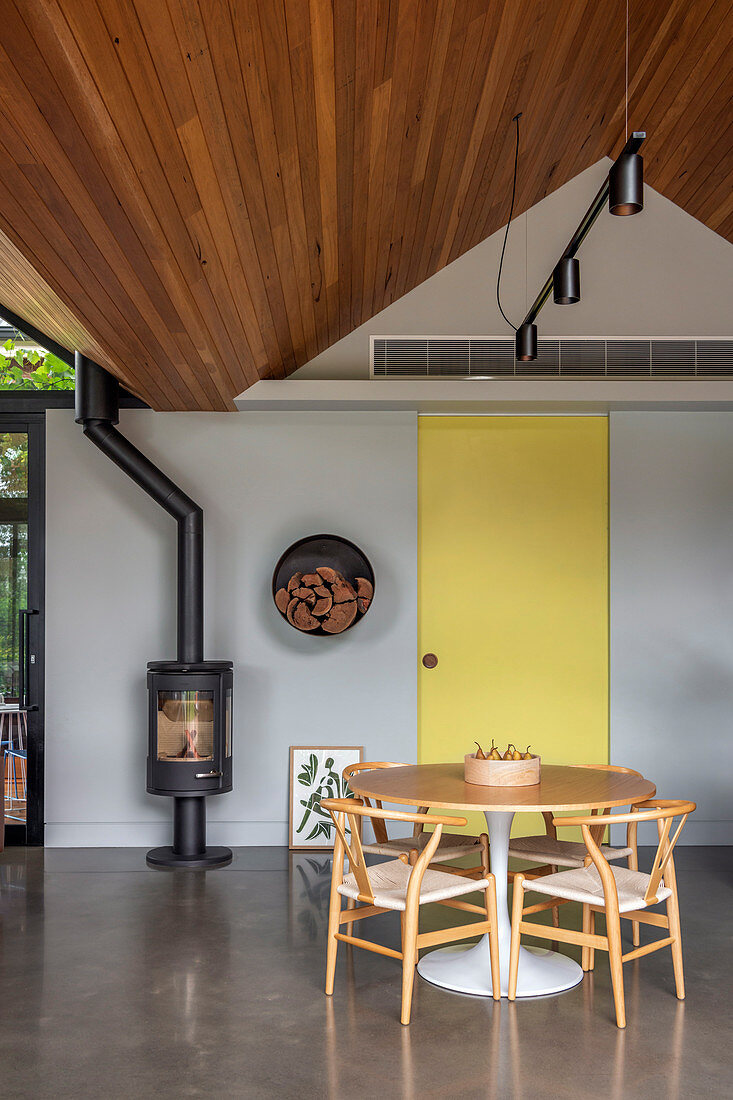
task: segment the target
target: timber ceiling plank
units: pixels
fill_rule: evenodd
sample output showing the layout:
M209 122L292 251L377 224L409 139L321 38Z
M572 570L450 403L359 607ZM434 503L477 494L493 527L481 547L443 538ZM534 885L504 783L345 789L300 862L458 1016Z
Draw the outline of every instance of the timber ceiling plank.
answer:
M513 114L524 112L515 215L622 145L625 137L624 0L267 0L7 0L0 25L0 261L0 294L8 306L61 342L101 361L156 408L231 408L234 395L260 378L284 377L503 225L509 210L514 146ZM646 129L646 181L718 233L733 237L732 161L733 19L730 0L631 1L629 129Z
M430 218L436 199L436 190L441 162L447 147L446 137L452 108L455 100L462 52L469 25L467 21L469 13L468 5L460 0L452 7L450 33L445 50L441 57L439 94L428 147L426 151L419 198L415 197L418 209L414 232L409 241L409 260L406 279L406 289L417 285L421 281L418 275L419 266ZM408 258L406 253L403 262Z
M354 92L354 116L361 120L361 125L355 126L353 156L352 185L352 218L351 307L350 329L357 327L361 322L364 306L364 264L366 251L367 231L366 212L368 207L370 150L372 133L372 107L375 84L375 76L377 32L377 6L360 3L356 6Z

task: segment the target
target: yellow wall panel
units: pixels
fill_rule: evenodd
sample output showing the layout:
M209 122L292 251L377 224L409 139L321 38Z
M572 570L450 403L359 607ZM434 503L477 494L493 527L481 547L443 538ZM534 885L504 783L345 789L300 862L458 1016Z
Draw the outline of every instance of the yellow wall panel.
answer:
M493 736L502 748L511 740L523 751L529 742L547 763L591 763L608 761L608 500L607 421L605 417L421 417L419 421L419 653L433 652L439 657L436 669L419 668L419 762L456 761L473 748L474 738L486 748ZM515 833L533 831L539 821L525 815L515 822Z

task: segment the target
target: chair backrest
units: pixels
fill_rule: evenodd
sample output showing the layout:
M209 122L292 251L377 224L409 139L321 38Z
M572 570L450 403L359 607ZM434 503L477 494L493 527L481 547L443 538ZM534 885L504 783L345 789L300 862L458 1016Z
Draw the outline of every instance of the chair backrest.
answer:
M352 776L364 771L407 766L398 762L372 761L363 761L350 764L345 767L342 772L342 777L348 781Z
M642 821L657 821L659 840L644 898L645 905L655 904L657 891L667 868L674 875L673 851L689 814L696 809L696 803L684 800L668 800L652 798L635 804L629 814L613 815L613 823L638 823ZM617 890L611 869L591 831L597 820L590 817L561 818L562 824L581 825L583 838L591 858L599 872L606 893ZM670 833L675 817L680 817L680 822L670 840Z
M641 773L633 769L611 764L599 763L597 764L582 764L572 765L573 767L587 769L609 771L631 775L643 778ZM565 825L568 820L554 821L554 814L550 811L543 811L542 815L544 819L548 835L556 837L556 824ZM598 842L602 837L609 822L605 822L602 826L594 826L594 837ZM591 814L595 816L607 817L610 813L610 808L591 809ZM614 824L616 819L614 814Z
M352 776L364 771L408 766L402 763L381 761L367 762L362 761L348 765L342 770L342 777L348 782ZM385 823L377 817L372 817L371 822L376 841L380 843L387 843L389 839ZM415 824L412 835L417 838L423 829L424 821ZM371 806L372 804L369 798L365 796L359 796L366 806ZM417 812L422 815L426 814L430 807L418 807ZM375 799L374 805L378 808L382 809L382 800Z
M351 871L354 875L359 889L359 900L374 905L374 897L360 837L359 822L364 817L377 818L383 822L387 820L397 820L415 823L421 821L436 826L429 840L418 856L410 876L411 889L418 889L424 873L439 843L443 825L466 826L467 818L457 818L441 815L422 815L401 811L392 811L366 806L358 799L321 799L321 806L329 811L333 819L337 835L334 851L334 876L343 875L344 856L348 858ZM348 819L351 838L346 837L345 825Z
M639 772L633 769L611 764L600 763L596 764L585 764L573 765L574 767L597 770L613 771L619 773L630 774L638 777L643 778L642 773Z

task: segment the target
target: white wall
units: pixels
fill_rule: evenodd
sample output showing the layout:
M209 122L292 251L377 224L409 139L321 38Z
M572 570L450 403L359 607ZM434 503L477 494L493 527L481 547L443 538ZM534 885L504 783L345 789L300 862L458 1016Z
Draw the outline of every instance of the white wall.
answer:
M120 429L205 508L206 657L233 659L235 666L234 791L208 800L211 843L286 844L289 744L364 744L366 758L416 759L416 414L407 413L160 414L132 410L122 414ZM170 842L171 802L145 794L146 720L146 661L175 657L175 523L86 439L68 411L51 411L47 416L46 842L49 846L148 845ZM344 636L328 639L298 635L276 612L270 594L271 572L282 550L300 536L324 531L345 534L364 549L376 570L376 597L367 617Z
M538 320L540 336L594 336L617 337L649 336L726 337L733 335L730 300L733 281L733 245L652 189L645 186L645 211L633 217L615 217L604 211L580 251L582 301L571 307L546 304ZM496 302L496 280L504 229L495 233L318 356L292 375L295 379L369 377L369 335L492 335L512 337L512 332L500 316ZM516 325L521 321L597 191L611 162L606 158L565 184L517 219L511 226L502 279L502 305Z
M634 766L656 781L659 797L692 799L699 804L684 833L687 844L733 844L733 804L730 797L733 766L733 413L636 413L610 414L610 552L611 762Z

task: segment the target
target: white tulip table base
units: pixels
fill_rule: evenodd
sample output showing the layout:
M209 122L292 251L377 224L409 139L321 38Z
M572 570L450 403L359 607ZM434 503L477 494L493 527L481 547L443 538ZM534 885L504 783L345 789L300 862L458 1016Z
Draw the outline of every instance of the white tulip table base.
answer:
M432 951L421 958L417 967L419 975L430 983L452 991L470 995L492 997L492 985L488 936L484 936L478 943L470 946L452 946ZM559 993L574 987L582 980L583 972L580 966L567 956L548 949L520 947L517 998L536 997ZM507 997L511 928L507 899L507 877L509 838L514 814L510 812L486 812L490 848L491 868L496 880L501 994Z

